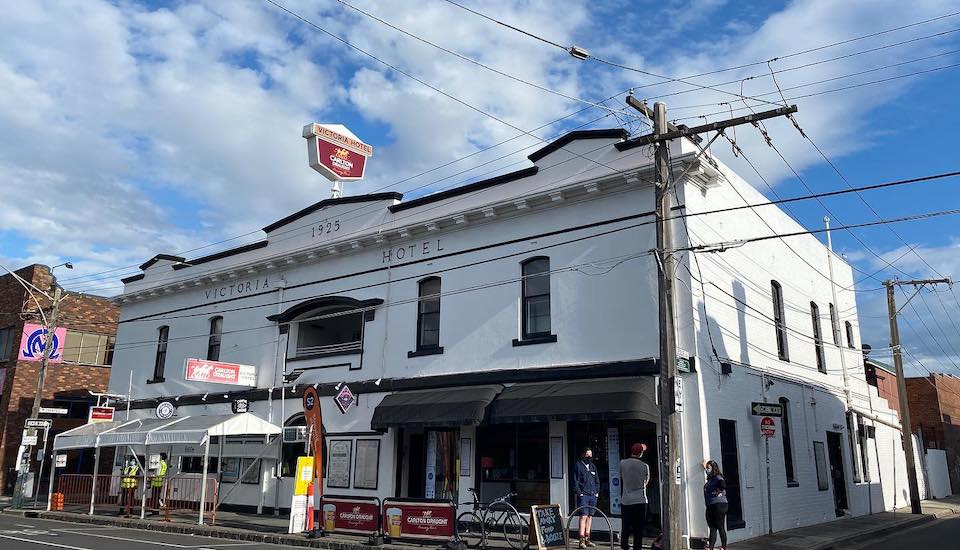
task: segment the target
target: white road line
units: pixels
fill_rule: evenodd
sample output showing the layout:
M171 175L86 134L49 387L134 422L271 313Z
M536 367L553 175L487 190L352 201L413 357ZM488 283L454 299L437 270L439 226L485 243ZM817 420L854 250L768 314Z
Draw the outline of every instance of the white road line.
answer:
M214 548L233 546L246 546L255 545L259 543L253 542L238 542L236 543L226 543L218 544L218 543L195 546L183 546L186 548L202 550Z
M31 528L32 529L36 527L35 525L29 524L15 524L15 526L27 528Z
M75 534L80 535L110 539L131 542L179 548L194 548L185 545L155 541L131 538L100 534L76 531Z
M62 548L70 550L94 550L94 549L79 547L44 541L15 537L8 535L0 534L0 538L2 538L24 542L44 545L52 547Z

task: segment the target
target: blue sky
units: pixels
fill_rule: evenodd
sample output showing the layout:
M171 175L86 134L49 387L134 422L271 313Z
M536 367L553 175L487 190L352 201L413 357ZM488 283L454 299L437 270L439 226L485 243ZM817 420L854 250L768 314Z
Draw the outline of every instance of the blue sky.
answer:
M401 28L482 63L556 92L552 94L495 74L409 38L333 0L289 0L283 5L386 61L511 125L501 124L394 72L264 2L27 2L11 4L0 24L0 180L0 261L5 265L73 261L78 269L62 278L67 287L109 295L120 291L118 280L156 252L211 253L210 243L243 235L327 195L330 186L307 167L300 128L309 121L342 122L377 149L365 182L345 186L349 195L387 188L414 196L525 166L524 156L542 142L523 135L500 147L418 177L409 177L519 135L514 125L547 140L597 118L586 127L626 126L637 133L647 130L629 111L616 117L596 107L556 123L550 122L611 96L607 108L622 109L625 89L642 98L679 92L666 98L672 117L682 118L742 107L739 82L721 86L726 94L675 83L596 62L575 60L559 49L502 27L441 0L403 3L345 0ZM578 44L600 59L675 78L780 57L770 65L777 72L777 83L785 89L827 79L836 80L785 92L789 98L945 66L929 73L796 100L799 123L854 186L956 170L957 86L960 14L795 57L787 54L957 12L960 1L789 2L705 0L565 2L562 11L552 2L494 0L468 3L470 7L563 45ZM885 227L861 230L835 233L835 245L857 268L881 277L960 275L957 216L895 226L902 242ZM906 345L928 368L960 374L960 303L950 291L924 295L903 333ZM863 194L882 218L960 207L955 179ZM767 125L779 149L815 192L846 187L838 175L785 120ZM807 193L789 169L752 128L740 128L736 140L780 195L795 196ZM865 280L859 300L864 341L885 346L884 303L876 281ZM747 96L776 90L764 64L693 79L705 86L755 76L742 84ZM875 215L854 195L827 199L836 224L875 221ZM805 227L821 227L824 208L811 200L791 207ZM718 142L719 156L766 192L750 168ZM234 246L257 239L255 233L218 246ZM904 242L917 249L904 255Z

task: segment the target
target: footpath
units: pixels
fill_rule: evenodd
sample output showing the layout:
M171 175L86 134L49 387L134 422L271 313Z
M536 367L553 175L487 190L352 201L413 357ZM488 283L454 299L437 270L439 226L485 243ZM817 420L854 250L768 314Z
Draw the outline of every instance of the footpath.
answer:
M921 501L921 515L911 514L909 507L865 516L839 519L835 521L782 531L769 535L754 538L729 545L730 550L839 550L855 542L860 543L875 539L938 519L960 514L960 494L942 499Z
M127 518L112 516L4 508L10 504L0 500L0 512L44 519L185 534L251 542L341 550L358 550L376 548L384 550L409 550L420 545L399 543L371 546L365 538L342 535L311 539L303 535L286 534L287 521L285 517L261 516L219 511L217 515L217 526L197 525L196 518L169 522L152 519ZM907 508L860 517L848 518L784 531L735 543L729 546L730 550L839 550L855 542L862 543L942 518L954 516L960 517L960 494L943 499L922 501L922 515L912 515Z

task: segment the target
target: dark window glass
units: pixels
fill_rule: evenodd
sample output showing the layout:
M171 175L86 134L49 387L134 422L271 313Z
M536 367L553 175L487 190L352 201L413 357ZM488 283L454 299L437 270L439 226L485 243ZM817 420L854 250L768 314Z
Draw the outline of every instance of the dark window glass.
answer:
M523 283L522 288L522 306L523 310L522 319L522 335L525 339L551 335L550 278L549 273L550 269L549 258L542 257L528 260L522 264Z
M785 398L780 398L778 402L782 405L783 415L781 420L782 426L782 438L786 479L788 484L797 482L795 470L790 427L789 400Z
M821 328L821 323L819 309L816 303L811 302L810 307L816 358L817 370L823 373L826 373L826 369Z
M773 302L774 323L776 332L777 345L779 358L784 361L789 361L789 357L785 319L785 314L782 287L777 281L771 281L772 298Z
M857 425L858 423L858 438L860 445L860 450L861 464L864 482L870 482L871 478L869 465L868 444L868 437L867 428L863 422L863 418L858 416Z
M838 320L836 307L830 302L829 307L830 314L833 342L835 346L840 346L840 333Z
M116 336L109 336L107 341L107 345L105 358L104 363L106 365L112 365L115 347L116 345Z
M851 322L847 321L845 323L845 327L847 343L848 348L855 349L854 340L853 328Z
M210 323L210 328L208 341L207 360L214 361L219 361L220 356L223 318L219 316L211 318Z
M155 361L155 366L153 380L162 380L164 376L164 371L167 349L169 330L169 326L161 326L158 330L158 343Z
M364 318L364 312L349 306L335 306L311 312L306 319L298 321L297 356L328 355L359 353L362 348Z
M417 341L417 350L439 348L440 318L440 306L441 278L433 277L424 280L419 283L419 294L417 328L418 332Z
M12 328L0 329L0 362L6 361L10 359L14 347L13 338L14 333Z

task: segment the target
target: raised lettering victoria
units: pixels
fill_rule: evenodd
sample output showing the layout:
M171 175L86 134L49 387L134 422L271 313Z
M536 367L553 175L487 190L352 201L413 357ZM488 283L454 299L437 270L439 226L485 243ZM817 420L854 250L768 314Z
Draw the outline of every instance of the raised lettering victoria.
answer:
M256 292L270 289L268 278L264 277L245 281L240 281L206 289L204 292L205 299L212 302L232 297L250 294Z

